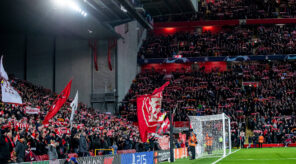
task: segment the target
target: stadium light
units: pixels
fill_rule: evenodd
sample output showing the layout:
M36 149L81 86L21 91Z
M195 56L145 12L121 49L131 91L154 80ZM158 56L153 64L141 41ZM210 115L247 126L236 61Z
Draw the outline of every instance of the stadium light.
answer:
M66 3L66 1L64 0L53 0L53 2L56 6L60 7L64 7Z
M83 16L86 17L87 15L87 13L79 7L79 5L74 1L76 0L52 0L55 5L60 8L68 8L79 13Z

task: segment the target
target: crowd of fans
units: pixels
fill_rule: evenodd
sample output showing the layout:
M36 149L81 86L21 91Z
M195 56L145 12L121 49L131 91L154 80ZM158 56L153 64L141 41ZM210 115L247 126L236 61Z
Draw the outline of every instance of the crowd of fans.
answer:
M233 63L227 71L222 72L217 69L206 73L202 67L197 70L179 70L170 73L158 70L149 70L141 72L134 81L121 108L121 115L115 116L108 114L99 113L81 103L75 116L72 129L69 122L70 112L70 98L56 116L46 125L42 125L43 119L56 96L53 92L25 81L14 78L10 81L19 92L23 99L24 104L20 105L1 103L0 112L0 124L1 128L0 141L0 161L7 161L16 162L37 160L41 155L48 155L49 159L56 159L67 158L69 154L75 153L81 156L88 156L94 153L95 149L106 149L123 150L136 149L136 151L145 151L159 149L159 145L153 137L147 142L143 143L139 138L138 128L132 124L136 119L136 96L150 93L168 80L172 83L165 89L162 109L167 110L172 110L176 108L174 121L188 121L188 115L209 115L225 112L231 119L232 143L237 146L241 140L241 133L248 129L252 130L254 136L248 139L257 139L260 134L265 138L264 143L289 143L296 142L296 119L295 115L296 97L296 62L250 62L248 63ZM26 113L27 107L35 107L41 110L39 114ZM184 147L186 143L175 140L176 147ZM97 151L101 154L107 153L105 151Z
M296 5L295 0L201 0L198 5L198 12L192 13L185 13L175 15L154 17L154 22L178 21L188 21L209 20L215 20L238 19L251 19L274 18L294 18L296 14Z
M95 153L95 149L110 149L119 150L136 149L136 151L147 151L154 148L154 139L150 138L150 143L143 143L139 138L138 127L135 126L123 116L116 116L109 114L97 112L83 104L79 102L79 107L74 118L72 130L69 121L71 111L70 104L71 100L69 99L54 118L52 118L48 124L43 125L42 122L49 109L57 95L51 91L16 78L11 78L10 82L19 92L22 97L23 105L18 105L3 103L0 104L0 163L29 161L47 159L61 159L66 158L71 154L75 153L80 156L87 156ZM40 114L27 113L26 109L32 107L40 109ZM97 154L104 154L109 153L112 151L96 151Z
M183 57L215 56L226 56L249 55L261 55L284 54L295 54L296 52L295 44L296 38L296 31L295 25L285 25L281 26L277 25L263 26L254 26L240 26L228 28L227 27L223 28L220 32L214 33L207 31L201 33L195 32L179 32L173 35L164 36L154 35L150 35L143 44L139 52L139 59L150 58L169 58L175 55L183 55Z
M218 114L223 112L231 118L232 137L234 145L240 142L241 132L245 132L247 127L257 136L262 133L266 139L265 143L282 143L286 139L291 139L291 141L296 142L296 138L294 135L296 132L296 116L295 118L296 94L296 63L274 62L267 62L259 63L253 62L249 63L234 64L226 71L222 72L217 69L209 73L204 71L204 68L195 71L191 70L179 70L174 72L168 73L162 70L147 70L140 73L134 81L126 97L121 110L124 113L129 113L128 119L132 121L136 121L136 97L143 94L152 93L153 89L162 85L169 79L172 83L164 90L163 107L164 110L172 110L177 106L176 114L173 121L188 121L188 115L205 115ZM242 83L244 82L253 82L251 83Z

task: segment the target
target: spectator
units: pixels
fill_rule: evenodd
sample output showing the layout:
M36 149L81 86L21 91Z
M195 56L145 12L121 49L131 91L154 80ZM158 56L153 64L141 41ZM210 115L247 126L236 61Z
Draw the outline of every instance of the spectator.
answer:
M117 154L118 146L117 147L116 142L113 142L112 149L114 150L114 154Z
M180 32L167 36L161 36L150 34L147 40L143 44L139 52L139 60L147 58L173 58L175 54L185 57L214 56L226 56L249 55L253 55L292 54L296 53L295 42L296 35L295 26L287 24L282 26L272 25L250 25L230 27L224 27L215 33L208 31L199 32L199 33L190 31L186 32Z
M58 142L57 144L54 140L50 140L50 144L48 146L48 152L49 160L54 160L58 159L58 154L56 148L58 146Z
M295 11L295 2L291 0L288 4L287 1L266 0L262 1L238 0L235 1L231 0L216 1L200 0L198 6L198 12L186 13L178 14L167 16L160 16L154 17L154 22L178 21L187 21L210 20L218 20L241 19L252 19L273 18L291 18L295 17L296 12Z
M86 133L84 132L82 132L81 136L80 134L79 145L79 150L80 156L85 157L85 156L89 156L89 152L88 151L89 145L86 139Z
M5 141L5 137L3 133L5 133L5 131L1 130L0 137L0 162L4 164L8 163L8 161L10 158L9 150L9 146L7 142Z
M20 135L20 136L16 143L16 149L15 147L16 157L17 157L16 162L24 162L25 154L25 152L26 148L24 135Z

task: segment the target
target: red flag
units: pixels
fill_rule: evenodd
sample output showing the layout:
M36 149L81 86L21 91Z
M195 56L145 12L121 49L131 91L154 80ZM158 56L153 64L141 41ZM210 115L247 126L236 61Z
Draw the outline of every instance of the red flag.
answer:
M50 119L56 115L56 114L64 104L68 98L70 94L72 80L71 80L64 89L58 96L53 104L50 109L43 122L43 124L47 124Z
M137 108L138 122L140 134L140 136L143 142L146 142L148 133L155 133L156 130L158 125L160 125L163 121L161 116L163 116L163 112L162 114L161 111L162 93L166 86L170 84L167 81L163 86L154 90L153 94L148 95L144 95L137 97Z
M163 122L161 126L158 130L157 133L159 134L167 132L166 131L170 126L170 122L169 118L166 118L164 122Z
M96 72L97 71L98 71L97 56L97 47L96 40L92 43L91 44L91 40L89 40L89 45L93 52L94 62Z
M112 71L111 56L111 51L116 45L117 41L115 40L113 41L108 41L108 66L110 70L111 71Z

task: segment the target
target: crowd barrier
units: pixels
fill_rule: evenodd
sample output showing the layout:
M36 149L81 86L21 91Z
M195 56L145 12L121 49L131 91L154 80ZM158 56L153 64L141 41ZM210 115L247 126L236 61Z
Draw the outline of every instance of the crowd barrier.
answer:
M154 164L160 163L161 162L168 161L170 158L170 150L162 150L160 151L155 151L154 154Z
M134 149L130 149L128 150L119 150L118 149L117 154L125 154L132 153L136 153L136 150Z
M188 156L188 153L187 148L176 148L178 149L174 149L174 157L175 159L179 159L184 158Z
M77 162L80 164L156 164L162 162L171 160L170 159L170 151L168 150L155 151L145 152L140 152L136 153L134 149L130 150L121 151L121 154L112 155L96 156L82 157L76 158ZM65 164L65 163L67 159L60 159L56 160L37 161L31 162L24 162L21 164ZM174 149L174 157L175 159L186 158L188 155L187 148L176 148L178 149Z
M266 148L269 147L283 147L286 145L282 144L262 144L262 147ZM288 147L296 147L296 143L291 143L293 144L289 144ZM244 144L244 148L250 147L249 146L249 144ZM254 148L254 146L255 145L251 144L251 148ZM257 144L256 146L258 149L259 145L259 144Z
M120 164L120 156L118 155L106 155L104 156L98 156L92 157L94 156L84 157L76 158L77 162L80 164ZM65 164L67 160L68 159L59 159L57 160L50 160L42 161L26 162L21 163L23 164Z

